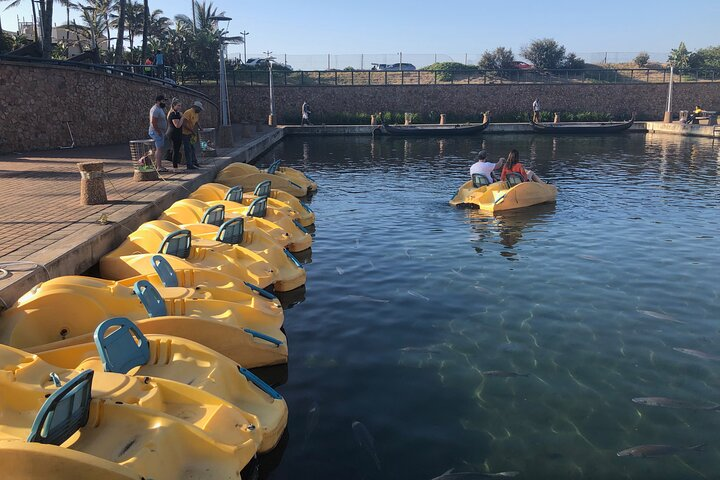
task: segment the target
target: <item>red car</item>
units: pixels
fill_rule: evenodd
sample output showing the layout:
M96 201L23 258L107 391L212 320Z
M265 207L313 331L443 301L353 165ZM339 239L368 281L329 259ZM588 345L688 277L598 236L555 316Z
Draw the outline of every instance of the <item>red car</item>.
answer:
M534 66L525 62L519 61L514 61L513 63L512 61L513 67L514 68L526 70L524 69L532 69L535 67Z

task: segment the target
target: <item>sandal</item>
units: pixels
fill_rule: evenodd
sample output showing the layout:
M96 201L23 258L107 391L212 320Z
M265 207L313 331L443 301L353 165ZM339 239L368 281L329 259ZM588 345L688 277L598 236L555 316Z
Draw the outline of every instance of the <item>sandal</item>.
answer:
M157 168L157 172L162 173L166 173L170 172L167 168L163 167L158 169Z

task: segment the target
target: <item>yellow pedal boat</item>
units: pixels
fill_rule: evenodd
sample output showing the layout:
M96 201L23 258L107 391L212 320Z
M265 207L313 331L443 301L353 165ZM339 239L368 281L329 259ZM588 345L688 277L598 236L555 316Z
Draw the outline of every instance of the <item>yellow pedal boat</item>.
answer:
M101 258L99 265L101 276L109 279L118 280L142 274L131 265L137 261L145 265L154 254L161 254L175 267L176 263L168 257L174 256L187 261L195 268L213 269L262 288L268 287L275 283L277 273L272 265L261 256L243 247L225 248L220 251L215 251L216 242L197 239L193 240L190 231L180 229L171 222L157 220L144 223L117 248Z
M244 192L242 187L238 186L233 187L229 187L219 183L208 183L201 186L194 192L189 195L189 198L206 202L224 200L236 202L248 206L254 200L259 197L268 197L268 207L279 209L289 208L297 214L297 221L304 227L309 227L315 223L315 215L313 211L306 203L301 201L297 198L283 191L270 188L271 184L268 180L257 185L252 192Z
M10 451L17 455L2 467L18 466L20 472L6 470L14 478L38 478L36 474L45 471L53 472L47 478L69 480L87 477L85 467L101 475L95 478L127 478L165 480L187 480L201 478L211 480L240 479L242 469L252 460L256 452L256 443L248 439L243 445L231 445L220 442L192 424L169 415L130 404L92 398L94 370L82 371L58 388L48 386L48 393L38 396L36 390L18 384L17 379L23 377L36 364L31 360L12 365L4 364L6 382L0 396L0 410L3 421L0 425L0 455L7 456ZM35 469L29 466L30 460L40 464Z
M251 174L264 173L279 176L291 181L298 185L305 187L309 193L316 192L318 188L318 184L303 172L294 168L290 167L281 166L283 160L276 160L266 169L261 169L252 164L238 162L230 165L224 169L230 176L236 176L246 174Z
M181 200L175 203L161 214L159 220L168 221L180 225L198 223L210 223L206 218L211 215L210 209L218 204L223 206L223 220L239 217L253 220L246 222L249 228L255 227L266 232L276 241L291 252L300 252L312 247L312 236L297 220L293 220L283 213L279 211L268 207L267 198L259 197L251 202L248 207L234 202L222 201L203 202L198 200L190 199Z
M304 268L292 253L278 245L271 236L261 229L255 228L245 229L245 217L237 217L224 221L224 205L215 205L209 209L204 218L207 223L185 224L178 227L182 230L191 231L192 242L197 244L199 239L204 246L227 256L232 256L232 250L237 246L251 251L263 258L273 266L274 277L273 290L277 292L284 292L296 289L304 285L306 281L306 273ZM166 237L178 229L177 225L166 222L162 222L168 228L165 232Z
M131 318L144 333L170 334L198 342L249 368L267 365L283 364L287 362L287 341L280 327L282 316L262 316L242 307L229 307L232 303L207 300L170 299L166 302L149 282L141 280L132 289L117 284L112 292L104 281L87 277L72 277L70 284L61 277L40 284L21 297L17 303L0 315L0 343L33 352L90 342L96 327L106 319L119 316ZM177 311L180 315L169 315Z
M239 164L232 164L227 167L218 173L215 182L225 185L229 187L238 186L242 187L246 191L250 191L256 187L259 183L266 181L271 181L271 188L283 191L298 198L302 198L308 196L308 184L304 185L298 184L287 178L279 175L262 172L251 172L243 171L243 167L232 167Z
M203 391L220 398L253 416L253 423L263 436L258 448L261 453L269 451L276 445L287 425L288 413L287 404L280 394L250 371L238 365L230 359L200 344L179 337L164 335L143 335L139 328L126 318L114 318L101 323L95 331L94 342L36 353L42 360L54 366L68 369L104 371L130 375L136 378L166 379Z
M507 180L489 184L484 176L475 174L474 178L462 185L457 193L449 203L453 206L465 206L476 207L484 211L495 212L523 208L539 204L557 201L557 188L553 185L546 183L528 181L524 182L519 175L508 175Z
M219 442L239 446L253 441L256 449L262 443L262 434L257 417L212 394L175 381L147 376L139 377L95 369L92 386L92 398L133 405L172 417L195 426ZM63 368L49 363L37 356L5 345L0 345L0 386L4 394L14 396L13 402L28 405L39 405L60 386L88 368Z

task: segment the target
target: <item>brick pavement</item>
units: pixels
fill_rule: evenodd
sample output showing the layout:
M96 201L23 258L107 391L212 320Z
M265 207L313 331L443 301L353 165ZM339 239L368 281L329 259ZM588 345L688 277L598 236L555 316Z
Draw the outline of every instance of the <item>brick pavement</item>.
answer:
M101 234L104 227L98 222L103 214L130 233L131 229L122 224L128 220L127 225L133 226L133 216L146 216L169 198L185 197L199 180L208 181L214 178L211 174L218 168L213 158L202 159L201 163L207 167L197 171L188 172L183 169L161 175L163 180L152 182L134 182L128 144L118 145L35 152L0 156L0 269L3 262L26 261L47 264L51 252L61 251L64 245L79 244ZM80 206L80 173L75 163L85 161L104 161L105 183L108 199L107 205ZM246 144L248 148L261 141L266 141L274 132L265 130L248 139L241 139L238 131L234 134L235 144L233 149L219 150L218 155L239 155ZM0 292L20 276L25 275L24 268L10 268L10 277L0 278ZM231 161L227 158L218 158L218 164Z

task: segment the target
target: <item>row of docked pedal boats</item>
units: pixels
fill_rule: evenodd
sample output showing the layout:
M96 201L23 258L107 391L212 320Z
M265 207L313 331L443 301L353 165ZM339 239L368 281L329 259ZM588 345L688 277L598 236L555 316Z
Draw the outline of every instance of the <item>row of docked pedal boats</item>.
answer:
M232 164L219 174L215 183L203 185L187 199L176 202L156 220L144 224L99 262L100 278L72 276L54 278L35 286L0 316L0 460L13 479L51 478L60 480L109 479L238 479L246 475L256 455L274 449L287 425L287 403L277 391L249 369L287 363L288 351L282 304L272 292L288 291L305 285L306 271L294 255L310 249L313 240L307 229L315 223L315 213L299 199L318 189L316 183L299 171L274 164L266 172L245 164Z
M446 136L469 135L480 133L487 128L490 123L487 117L482 123L448 124L387 125L383 123L374 129L372 133L400 136ZM530 125L535 133L560 135L565 134L599 134L618 133L628 130L634 123L635 119L634 114L630 120L621 122L574 122L540 123L530 119Z

